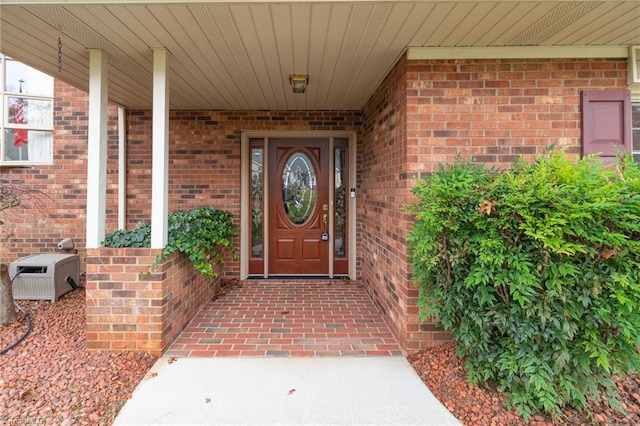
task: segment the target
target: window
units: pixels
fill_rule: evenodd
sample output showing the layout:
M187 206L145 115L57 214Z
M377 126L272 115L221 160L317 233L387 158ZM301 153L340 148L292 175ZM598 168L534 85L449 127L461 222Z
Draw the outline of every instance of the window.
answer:
M17 165L39 163L51 163L53 156L53 97L54 85L53 78L21 63L6 57L0 56L0 92L2 96L2 128L0 134L0 165Z
M640 102L633 102L632 105L632 129L633 137L632 135L633 145L633 155L636 162L640 162Z

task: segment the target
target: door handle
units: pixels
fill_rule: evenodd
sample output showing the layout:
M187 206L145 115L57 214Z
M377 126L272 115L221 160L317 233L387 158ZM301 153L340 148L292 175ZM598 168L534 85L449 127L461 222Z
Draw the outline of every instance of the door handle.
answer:
M329 236L327 231L328 219L328 214L324 214L323 217L323 221L324 227L323 225L324 230L321 237L322 241L327 241L329 240Z

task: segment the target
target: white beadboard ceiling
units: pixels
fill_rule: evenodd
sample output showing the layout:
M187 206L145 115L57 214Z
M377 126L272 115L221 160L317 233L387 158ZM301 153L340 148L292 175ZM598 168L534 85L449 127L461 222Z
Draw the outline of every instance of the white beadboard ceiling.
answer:
M235 110L360 109L407 47L468 48L550 46L619 46L640 45L640 1L551 1L478 0L474 1L264 1L73 1L22 1L0 0L0 52L21 61L84 90L88 90L89 48L100 48L109 53L109 97L112 102L131 108L150 108L152 101L152 48L166 48L170 53L170 107ZM288 81L288 74L310 74L306 94L293 94ZM58 68L58 38L62 43L61 68Z

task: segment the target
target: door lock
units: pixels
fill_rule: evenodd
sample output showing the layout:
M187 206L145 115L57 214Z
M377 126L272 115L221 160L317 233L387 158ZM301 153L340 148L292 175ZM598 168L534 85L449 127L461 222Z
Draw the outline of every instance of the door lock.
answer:
M322 241L327 241L329 240L329 236L327 231L328 219L328 214L324 214L323 217L323 221L324 227L323 225L324 230L321 237Z

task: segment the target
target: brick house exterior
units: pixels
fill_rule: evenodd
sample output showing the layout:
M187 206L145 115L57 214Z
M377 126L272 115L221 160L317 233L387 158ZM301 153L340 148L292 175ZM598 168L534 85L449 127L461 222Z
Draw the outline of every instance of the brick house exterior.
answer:
M413 219L402 207L413 201L411 190L416 179L435 171L440 163L452 162L457 155L505 168L518 156L532 159L552 144L564 147L578 157L581 151L581 91L627 88L627 60L618 58L574 59L411 60L405 55L397 62L361 110L331 111L265 111L171 110L169 117L169 211L209 205L230 211L240 227L241 199L241 133L249 131L350 131L356 134L356 278L362 282L405 350L410 351L437 344L450 337L431 320L421 322L418 310L418 288L412 281L406 243ZM27 211L15 216L16 232L1 262L9 262L26 254L55 250L56 242L66 236L76 241L82 264L81 270L87 272L87 336L89 349L142 350L161 354L186 320L175 308L177 290L163 289L162 281L168 270L186 268L180 258L173 258L153 277L140 280L140 276L156 252L152 250L133 255L116 250L85 249L87 171L87 94L58 81L55 85L55 130L53 163L49 166L2 168L2 179L44 191L51 199L44 214ZM127 171L127 228L150 219L152 118L149 110L126 110ZM107 232L117 230L118 145L116 107L109 107L109 132L107 178ZM183 303L197 309L198 294L206 294L208 284L193 276L193 289ZM228 259L219 275L231 278L240 276L240 263Z

